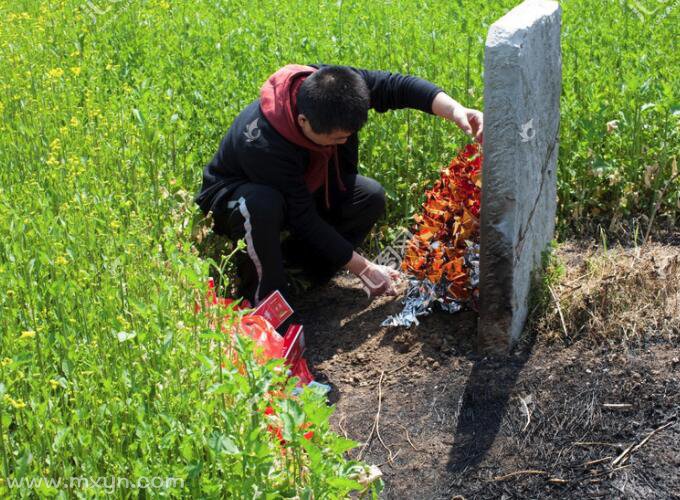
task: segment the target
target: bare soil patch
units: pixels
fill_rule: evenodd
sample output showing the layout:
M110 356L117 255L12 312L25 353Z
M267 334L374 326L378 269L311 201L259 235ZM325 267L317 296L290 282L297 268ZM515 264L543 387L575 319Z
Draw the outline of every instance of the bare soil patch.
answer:
M544 304L531 321L526 337L507 358L495 359L476 356L474 349L476 314L470 310L453 315L436 312L411 329L379 327L384 317L400 310L399 299L383 298L369 303L357 280L341 274L330 285L308 293L296 303L305 323L310 365L334 384L333 400L337 406L333 421L336 431L365 444L350 453L380 466L386 483L384 498L534 498L553 497L680 498L680 338L677 288L680 247L656 245L610 251L602 261L602 251L582 244L563 245L558 253L567 273L551 285L556 300Z

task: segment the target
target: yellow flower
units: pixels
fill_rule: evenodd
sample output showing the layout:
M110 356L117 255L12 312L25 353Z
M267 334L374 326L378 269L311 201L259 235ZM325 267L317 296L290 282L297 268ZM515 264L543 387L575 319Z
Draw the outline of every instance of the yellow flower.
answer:
M6 393L3 398L5 402L9 404L16 409L21 409L27 406L26 405L22 400L15 400L8 395Z
M23 339L27 338L31 338L35 337L35 332L32 330L27 330L22 332L20 338Z
M55 260L55 264L58 266L64 266L68 264L68 259L67 259L63 256L58 256Z
M70 69L72 73L76 76L79 76L81 72L81 68L79 67L71 67Z
M52 388L52 389L56 389L60 384L57 380L51 379L50 378L49 382Z
M52 79L57 79L62 77L64 72L63 73L63 69L59 68L54 68L48 71L48 77Z
M1 361L2 366L6 366L12 363L13 362L11 358L6 357Z
M12 298L16 295L15 294L14 290L10 289L8 290L7 291L7 296L8 298Z
M61 147L60 139L59 138L55 138L50 144L50 148L53 150L59 150Z
M74 127L78 126L79 125L79 121L74 115L70 120L70 125Z
M112 229L116 230L120 228L121 227L120 223L114 220L115 221L111 221L110 226Z
M22 409L26 407L26 404L21 400L11 400L11 405L16 409Z

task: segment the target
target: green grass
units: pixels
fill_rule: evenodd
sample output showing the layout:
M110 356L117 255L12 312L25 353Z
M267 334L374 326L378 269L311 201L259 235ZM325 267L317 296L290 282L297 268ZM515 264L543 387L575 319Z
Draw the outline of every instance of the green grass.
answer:
M338 441L327 429L327 417L320 418L315 450L302 453L303 442L294 446L298 462L279 461L271 439L261 449L247 440L266 435L266 424L252 400L263 389L255 379L219 369L221 354L206 323L192 314L192 303L210 268L190 244L193 214L185 200L198 188L202 166L209 161L235 114L256 96L265 77L285 63L336 63L415 74L437 83L465 105L482 109L483 42L489 25L516 2L512 1L287 2L215 1L182 2L144 1L94 2L102 12L94 14L84 1L12 1L0 4L0 326L0 463L5 478L89 476L179 476L187 480L183 494L252 496L258 486L291 494L313 491L318 498L350 489L351 468L329 444ZM680 210L677 179L679 58L672 39L680 23L678 3L666 2L668 13L651 0L598 2L563 1L563 86L559 184L559 224L563 234L579 230L591 220L648 216L657 204L656 221L674 223ZM381 235L389 235L388 226L406 225L424 190L465 139L452 123L414 111L404 110L373 117L361 134L361 169L384 183L391 203ZM231 407L211 387L231 383ZM277 377L272 371L253 367L263 381ZM235 409L239 397L249 402L250 413ZM303 412L319 412L320 403L308 402ZM607 122L618 119L618 128L607 134ZM301 460L314 472L304 476ZM274 467L271 477L258 467Z

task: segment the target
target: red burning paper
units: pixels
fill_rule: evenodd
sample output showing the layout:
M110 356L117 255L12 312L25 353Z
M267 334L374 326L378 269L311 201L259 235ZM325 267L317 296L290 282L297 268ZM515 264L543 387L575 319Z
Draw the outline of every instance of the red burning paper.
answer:
M425 193L426 199L422 206L424 211L414 216L416 227L414 235L407 247L402 266L403 270L421 280L426 278L434 284L446 279L448 298L462 301L468 299L472 292L468 274L464 267L464 258L467 248L466 240L478 244L481 189L481 177L482 155L477 143L466 146L460 154L443 170L432 188Z

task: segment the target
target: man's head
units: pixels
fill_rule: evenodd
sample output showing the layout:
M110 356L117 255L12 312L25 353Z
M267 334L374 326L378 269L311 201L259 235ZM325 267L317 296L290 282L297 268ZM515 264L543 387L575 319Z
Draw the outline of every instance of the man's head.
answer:
M307 77L300 87L297 98L297 120L305 136L313 142L324 146L344 143L350 135L359 130L367 120L369 104L369 90L363 78L356 72L346 67L340 66L329 66L320 69Z

